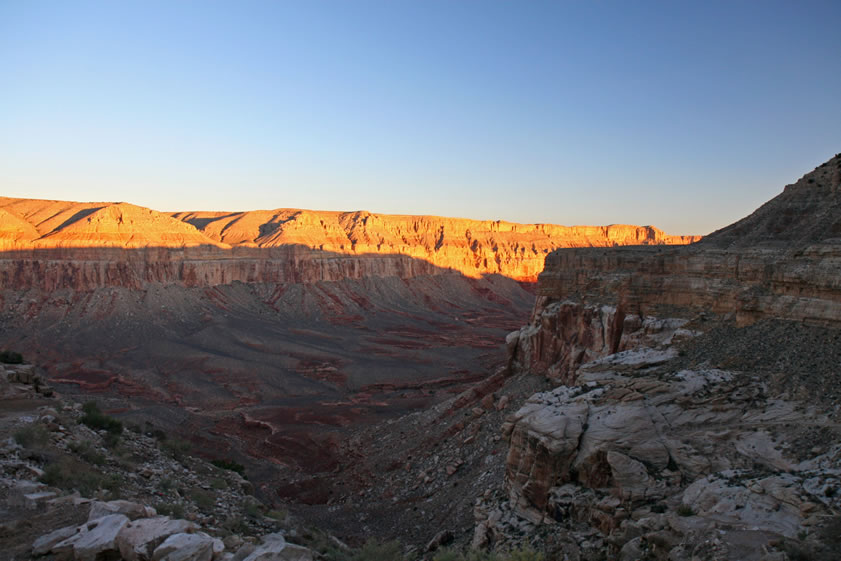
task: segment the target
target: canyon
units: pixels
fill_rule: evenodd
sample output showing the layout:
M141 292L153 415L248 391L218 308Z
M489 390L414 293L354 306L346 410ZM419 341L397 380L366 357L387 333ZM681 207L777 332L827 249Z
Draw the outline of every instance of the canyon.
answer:
M215 458L232 458L249 466L265 497L324 503L332 487L328 477L316 485L279 485L293 473L328 473L340 464L339 446L356 428L436 403L483 379L505 358L499 353L504 335L520 324L534 302L534 282L546 255L558 247L690 243L696 236L669 236L650 226L567 227L420 216L403 216L282 209L268 211L164 213L125 203L92 203L0 198L0 347L26 350L26 357L42 367L50 383L68 395L96 395L112 411L156 431L178 435Z
M445 546L506 552L526 545L554 560L776 561L837 558L841 520L841 393L837 381L841 352L841 159L839 153L744 219L703 238L669 237L650 227L557 227L417 217L279 210L250 213L156 213L140 207L3 199L2 286L2 347L20 349L41 368L46 382L63 394L93 397L110 413L148 430L183 435L197 455L242 462L260 500L289 507L300 518L357 546L372 536L403 541L406 555L431 559ZM157 229L145 237L131 232L148 213Z

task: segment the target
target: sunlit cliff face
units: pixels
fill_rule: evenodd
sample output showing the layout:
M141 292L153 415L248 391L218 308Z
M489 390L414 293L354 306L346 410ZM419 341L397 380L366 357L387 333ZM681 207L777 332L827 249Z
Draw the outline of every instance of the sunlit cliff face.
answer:
M79 249L83 248L148 249L136 257L121 256L130 261L165 261L171 265L198 260L206 262L226 262L231 274L204 274L191 265L179 274L191 283L212 285L233 282L268 282L333 280L371 276L398 276L404 278L420 275L458 272L473 279L489 273L532 283L543 269L545 255L560 247L609 247L621 245L687 244L699 238L692 236L669 236L652 226L565 226L484 221L429 216L379 215L363 211L341 213L286 209L230 213L220 212L186 212L167 214L125 203L92 203L0 198L0 249L10 251ZM321 263L295 278L278 275L267 262L298 263L302 260ZM49 253L51 259L86 259L89 254L62 251ZM152 273L147 281L178 281L178 274ZM231 265L231 259L254 262L244 267ZM112 260L122 260L115 254L98 254Z

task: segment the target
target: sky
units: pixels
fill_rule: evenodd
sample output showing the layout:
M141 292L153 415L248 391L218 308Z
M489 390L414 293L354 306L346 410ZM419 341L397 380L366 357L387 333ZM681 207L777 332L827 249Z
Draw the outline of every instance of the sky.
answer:
M741 218L841 149L841 1L580 1L482 0L120 1L0 0L0 195L83 201L125 201L163 211L295 208L452 216L531 223L580 224L652 224L674 234L705 234Z

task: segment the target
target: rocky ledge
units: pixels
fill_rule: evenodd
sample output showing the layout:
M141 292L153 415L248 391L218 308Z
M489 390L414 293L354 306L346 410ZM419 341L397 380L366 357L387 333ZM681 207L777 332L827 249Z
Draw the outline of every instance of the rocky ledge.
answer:
M509 446L503 486L477 500L474 547L501 547L526 540L563 559L786 561L798 559L835 560L841 550L841 431L838 424L841 402L837 384L841 329L841 153L795 183L750 216L692 246L675 248L566 249L551 253L539 278L538 297L529 325L507 336L511 373L543 376L560 386L534 395L502 425Z
M120 423L88 405L84 407L54 396L47 398L33 365L2 365L0 395L0 559L7 561L29 559L91 561L116 558L131 561L309 561L320 555L312 549L291 542L315 541L316 537L286 511L272 511L251 495L253 486L234 470L221 468L187 455L177 441L168 441L161 435L144 434L137 426L123 431ZM335 548L347 546L323 533L317 539ZM99 421L90 423L91 410Z
M841 544L837 534L841 524L841 453L836 406L799 401L772 391L767 381L749 371L720 369L708 363L688 368L685 350L694 333L677 321L661 323L660 335L669 342L655 347L638 347L585 362L568 376L568 383L531 397L503 426L503 436L509 441L504 488L496 495L478 500L474 546L501 546L527 538L570 559L600 559L739 560L832 559Z

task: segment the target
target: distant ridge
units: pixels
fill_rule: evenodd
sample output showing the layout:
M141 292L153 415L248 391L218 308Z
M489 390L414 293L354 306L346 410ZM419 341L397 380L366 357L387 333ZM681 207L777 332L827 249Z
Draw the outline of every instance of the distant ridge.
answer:
M625 245L685 244L697 241L699 236L671 236L652 226L613 225L605 226L563 226L547 224L523 224L430 216L384 215L362 211L346 212L282 209L241 212L187 212L165 213L126 203L84 203L30 199L0 198L0 248L7 250L71 248L177 248L202 247L221 250L236 248L254 250L299 247L342 255L358 256L363 254L400 255L424 260L438 267L456 270L468 275L498 274L532 282L542 270L545 256L555 249L567 247L609 247Z

